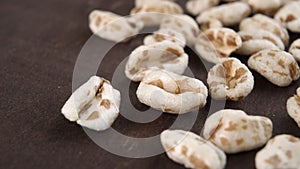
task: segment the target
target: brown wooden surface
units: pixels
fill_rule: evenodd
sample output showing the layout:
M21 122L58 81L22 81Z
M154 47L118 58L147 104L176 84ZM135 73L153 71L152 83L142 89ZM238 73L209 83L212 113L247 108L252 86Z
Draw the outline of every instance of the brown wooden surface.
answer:
M41 1L27 0L23 1L15 0L1 0L0 5L0 19L1 23L0 36L1 66L0 77L0 104L1 115L0 122L0 168L7 169L12 168L29 169L38 168L55 169L84 168L95 169L121 169L125 168L140 169L166 168L179 169L184 167L169 160L165 154L143 159L132 159L116 156L100 148L90 140L81 127L66 120L60 113L60 109L72 91L72 75L77 56L85 42L91 35L87 25L87 16L92 9L110 10L123 15L128 14L133 5L133 1L97 0L80 1L76 0L55 0ZM254 72L256 82L254 91L244 100L239 102L227 102L225 107L242 109L250 114L265 115L272 119L274 126L274 135L286 133L300 137L300 130L292 119L288 116L285 108L286 100L295 93L296 88L300 85L299 81L286 88L280 88L273 85L258 74ZM168 128L176 117L169 115L164 115L149 124L134 124L120 115L112 127L124 134L137 137L145 137L159 134L163 129ZM136 40L120 44L110 55L107 63L101 66L97 74L110 79L113 71L113 64L126 57L129 52L141 43L141 38ZM228 156L227 169L254 169L254 157L257 150ZM198 115L197 122L191 131L200 132L205 120L210 103ZM192 56L190 65L197 78L205 80L207 75L202 69L198 69L197 58ZM137 83L131 83L130 90L133 94L137 87ZM131 102L136 105L140 105L133 95ZM297 35L292 35L292 39L296 39ZM245 62L247 58L239 57Z

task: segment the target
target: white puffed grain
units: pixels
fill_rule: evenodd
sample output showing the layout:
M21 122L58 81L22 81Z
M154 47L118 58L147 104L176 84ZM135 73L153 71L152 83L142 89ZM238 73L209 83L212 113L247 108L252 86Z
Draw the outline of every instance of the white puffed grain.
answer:
M239 110L225 109L226 110L221 110L213 114L206 120L204 128L204 137L216 145L220 148L227 153L237 153L254 149L259 147L265 144L269 140L272 135L273 126L271 120L265 117L261 116L252 116L248 115L243 111Z
M218 5L220 0L188 0L186 3L186 8L189 13L195 16L200 14L202 12L214 6Z
M165 0L135 0L135 5L136 7L145 5L145 4L149 3L153 3L155 1L156 3L160 3L160 2ZM173 0L167 0L170 1L175 1Z
M227 59L221 63L217 64L212 68L211 69L208 74L207 82L209 86L209 91L212 98L217 99L225 99L229 100L238 101L248 96L251 92L254 86L254 78L247 66L240 62L238 59L234 58L230 58L228 59Z
M146 36L144 39L144 45L150 45L159 42L163 41L167 41L175 43L183 47L185 47L186 43L186 40L184 36L180 33L172 29L159 29L159 30L155 32L151 35Z
M139 101L153 108L167 113L176 114L182 114L190 112L197 109L202 108L206 105L206 101L208 94L207 89L203 82L197 79L184 76L163 70L157 70L153 70L148 73L141 82L137 90L137 96Z
M215 19L221 21L224 26L232 26L241 22L242 19L248 16L251 12L251 10L248 4L243 2L235 2L231 3L225 4L215 7L211 8L203 12L198 16L196 20L197 20L199 24L206 23L204 22L209 22L210 20Z
M294 41L291 45L289 49L289 54L290 52L299 63L300 61L300 39L298 39Z
M299 67L296 61L291 54L287 53L288 52L278 50L270 49L265 49L251 56L248 61L248 66L256 71L266 78L268 80L274 84L278 86L283 87L290 85L293 81L299 79L300 76Z
M183 165L187 168L198 169L223 169L226 164L226 156L224 152L208 141L207 141L194 133L180 130L166 130L160 134L160 139L161 137L161 142L169 158L178 163Z
M212 28L222 28L223 26L223 25L219 20L213 19L212 20L205 22L201 24L201 29L200 27L201 31L205 32L203 31L205 31Z
M199 55L206 60L213 63L220 63L225 59L229 57L231 53L235 51L242 46L242 41L240 37L234 30L227 28L213 28L205 31L201 33L200 34L197 38L196 45L195 43L195 48Z
M279 135L271 139L264 148L257 153L255 157L255 165L257 169L300 169L300 139L291 135L290 135L282 134L284 135Z
M274 34L280 38L283 42L285 46L288 46L289 42L289 35L286 29L280 23L273 19L265 15L259 14L257 14L252 17L244 19L240 24L239 29L240 27L240 31L253 31L262 29L263 30L268 31Z
M236 51L237 54L242 55L249 56L258 52L265 49L277 49L279 50L278 46L277 46L273 43L267 40L261 39L252 39L254 40L250 40L243 42L242 46Z
M265 30L260 30L260 29L258 30L254 30L242 31L238 32L243 42L250 40L256 39L259 40L267 40L271 42L275 45L281 50L284 50L285 48L285 47L281 39L273 33Z
M294 120L300 128L300 87L299 87L296 92L296 94L292 97L290 97L287 101L287 111L290 117L294 119Z
M175 43L167 41L163 41L149 45L145 46L147 45L140 46L133 51L130 55L125 68L125 73L128 78L133 81L141 81L147 72L152 71L149 69L153 68L158 68L163 69L179 74L183 74L188 64L188 55L185 53L183 48Z
M247 2L251 7L254 13L261 13L266 15L273 16L276 12L281 6L282 4L281 0L246 0Z
M274 18L282 24L291 31L299 33L300 31L300 12L299 14L300 8L300 1L294 1L287 4L278 11L274 17Z
M194 45L196 38L200 32L199 27L195 20L191 17L187 15L171 15L164 17L164 18L161 23L160 28L161 29L171 29L180 33L184 36L187 42L187 44L192 45Z
M131 13L132 17L136 18L141 21L147 26L150 26L159 25L164 17L168 15L178 14L182 14L183 12L182 8L176 3L171 1L165 1L165 0L157 2L157 0L150 2L144 4L140 6L137 6L131 10Z
M76 90L74 92L66 102L64 106L62 107L61 112L67 119L71 121L75 121L82 126L95 130L99 131L108 129L119 115L120 97L120 92L112 87L110 83L106 80L97 76L92 76L90 79Z
M89 26L92 32L102 38L112 41L117 42L126 40L126 39L139 33L139 31L144 27L143 23L134 18L128 17L122 17L118 15L111 12L98 10L95 10L90 13L89 18Z

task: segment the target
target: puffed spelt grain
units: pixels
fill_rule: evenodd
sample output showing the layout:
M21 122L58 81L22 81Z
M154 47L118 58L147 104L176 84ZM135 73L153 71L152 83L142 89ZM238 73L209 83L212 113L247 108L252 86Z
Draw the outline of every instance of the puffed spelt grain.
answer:
M221 2L231 2L242 1L246 1L244 0L221 0Z
M272 135L272 131L273 127L271 120L265 117L259 116L251 116L240 110L225 109L217 112L212 115L206 120L204 128L204 137L216 145L221 149L227 153L236 153L240 152L247 151L257 148L265 144L269 140Z
M287 27L291 32L300 33L300 18L298 18L298 19L287 23Z
M281 39L273 33L265 30L249 30L247 31L242 31L238 32L238 33L242 39L243 43L245 41L256 39L265 40L267 40L271 42L279 48L279 49L284 50L285 48L285 47Z
M298 39L294 41L291 45L289 49L289 54L290 52L299 63L300 61L300 39Z
M135 0L135 6L142 6L148 3L151 3L155 1L157 3L159 3L164 0ZM173 0L167 0L170 1L175 1Z
M239 29L240 27L240 31L249 31L260 30L260 29L271 32L272 33L279 37L283 42L285 46L288 46L289 44L289 35L286 29L280 23L273 19L267 16L261 14L257 14L252 17L244 19L240 24Z
M62 114L70 121L76 121L80 125L97 131L104 130L110 127L117 117L119 113L120 99L120 92L112 87L109 81L106 80L97 76L92 76L90 79L76 90L74 92L67 101L61 110Z
M250 40L243 42L242 46L236 51L236 53L242 55L249 56L258 52L265 49L279 49L275 44L267 40L261 39L254 39Z
M199 27L195 20L191 17L187 15L171 15L164 17L164 18L161 23L160 28L163 29L172 29L182 34L185 38L187 42L187 44L192 45L194 45L196 38L199 33L200 32Z
M95 10L90 13L89 18L89 26L92 32L100 37L108 40L117 42L125 40L130 37L137 34L144 27L143 23L134 18L128 17L122 17L118 15L111 12L98 10Z
M136 18L139 20L143 21L143 23L147 26L159 25L160 24L162 19L168 14L172 15L175 14L182 14L183 12L182 8L177 4L175 2L167 1L164 0L164 1L157 2L157 0L150 2L144 4L140 6L137 6L131 10L131 13L132 17Z
M205 22L201 24L201 29L200 27L201 31L205 32L203 31L205 31L212 28L222 28L223 26L222 24L219 20L213 19L212 20Z
M225 4L215 7L211 8L201 13L197 18L198 23L201 24L209 21L213 19L215 19L221 21L224 26L232 26L241 22L242 19L248 16L251 12L251 10L248 4L243 2L234 2L232 3Z
M180 33L172 29L159 29L159 30L155 32L151 35L146 36L144 39L144 45L150 45L159 42L163 41L167 41L175 43L183 47L185 47L186 43L186 40L184 36Z
M128 78L133 81L141 81L147 72L151 71L150 69L154 67L156 68L165 69L172 72L179 74L183 74L188 64L188 55L184 51L182 47L174 43L167 41L163 41L149 45L145 46L147 45L140 46L133 51L130 55L125 68L125 73Z
M178 163L183 165L187 168L200 169L223 169L226 164L226 156L224 152L208 141L195 134L191 132L179 130L166 130L160 134L160 139L161 137L161 142L169 158Z
M206 86L200 80L180 75L170 72L163 70L152 70L147 74L141 82L136 92L138 97L139 101L153 108L167 113L178 114L182 114L190 112L196 110L205 106L208 93Z
M288 53L284 51L270 49L266 49L259 52L251 56L248 61L248 66L256 71L266 78L268 80L274 84L278 86L283 87L287 86L291 84L293 80L297 80L300 76L299 67L296 61L291 54Z
M268 141L267 145L261 150L256 154L255 161L255 165L257 169L300 169L300 139L291 135L282 134L284 135L279 135Z
M221 63L217 64L212 68L211 69L208 74L207 82L209 86L209 91L212 98L217 99L226 99L231 100L238 101L244 98L250 94L254 86L254 78L252 74L247 67L247 66L240 62L238 59L234 58L230 58L228 59L227 59Z
M201 33L200 34L197 38L196 45L195 43L195 48L199 55L206 60L213 63L220 63L225 59L229 57L231 53L235 51L242 46L242 41L240 37L234 30L227 28L213 28L205 31Z
M300 32L300 12L299 14L300 8L300 1L295 1L287 4L279 10L276 14L274 18L281 23L287 28L291 31L294 32Z
M188 0L186 3L186 8L189 13L195 16L200 14L202 12L214 6L218 5L220 0Z
M241 55L251 55L264 49L279 49L284 50L285 47L282 41L279 37L272 33L271 32L260 29L258 30L254 30L242 31L238 32L243 42L242 47L235 52Z
M279 8L280 8L282 4L281 0L246 0L247 2L251 7L254 13L258 13L267 14L265 15L273 16Z
M298 0L281 0L282 5L284 5L294 1L300 1Z
M295 96L289 98L287 101L287 108L288 114L289 114L291 118L293 118L300 128L300 86L297 90L296 95L293 95Z

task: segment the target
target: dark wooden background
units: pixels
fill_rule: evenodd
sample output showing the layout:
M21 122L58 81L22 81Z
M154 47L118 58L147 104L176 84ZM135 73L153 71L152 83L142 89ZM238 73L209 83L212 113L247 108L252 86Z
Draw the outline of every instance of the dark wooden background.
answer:
M133 1L116 0L50 0L46 1L26 0L1 0L0 5L0 49L1 53L0 72L0 108L1 112L0 125L0 168L7 169L13 168L28 169L42 168L53 169L85 168L94 169L121 169L126 168L139 169L144 168L148 169L159 168L164 169L168 168L179 169L184 167L169 160L165 154L143 159L133 159L116 156L98 147L85 133L82 128L74 123L68 122L60 113L60 109L72 91L72 75L77 56L87 39L92 35L87 26L87 16L92 9L109 10L124 15L128 14L133 5ZM227 102L225 107L245 110L248 114L264 115L272 119L274 126L273 135L287 133L300 137L300 130L292 119L288 115L285 108L286 99L293 95L300 82L294 82L291 86L284 88L276 87L256 73L253 73L256 81L254 90L245 100L238 102ZM157 134L170 126L176 117L171 115L164 115L149 124L135 124L120 115L112 127L127 135L138 137L145 137ZM120 44L112 53L107 63L101 66L97 74L110 79L112 74L111 65L126 57L133 49L141 43L141 38ZM254 157L257 150L228 156L226 169L254 169ZM192 131L199 133L206 117L210 104L210 98L208 105L201 110ZM187 52L192 56L190 65L197 77L205 81L207 75L202 69L198 69L192 52ZM133 95L132 103L139 105L133 94L138 84L132 83L129 88ZM247 57L239 57L242 61L246 63ZM293 34L292 40L300 36ZM179 1L182 5L185 1Z

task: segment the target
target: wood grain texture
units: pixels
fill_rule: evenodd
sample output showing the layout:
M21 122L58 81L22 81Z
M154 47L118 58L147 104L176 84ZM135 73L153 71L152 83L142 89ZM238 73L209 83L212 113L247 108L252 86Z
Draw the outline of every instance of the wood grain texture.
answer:
M126 168L139 169L143 168L147 169L160 168L182 169L184 167L169 160L165 154L143 159L133 159L116 156L100 148L90 140L81 127L66 120L60 113L60 109L72 91L72 74L76 59L82 47L91 34L87 24L87 16L92 9L110 10L119 14L126 15L133 6L133 1L89 0L85 1L73 0L55 0L41 1L27 0L23 1L11 0L1 0L0 5L0 17L1 25L0 34L1 66L0 77L0 104L1 115L0 122L0 168L10 169L33 169L38 168L55 169L84 168L97 169L122 169ZM272 119L274 126L274 135L286 133L300 137L300 130L292 119L288 115L285 108L287 98L295 94L296 88L300 85L299 81L286 88L280 88L273 85L255 72L255 90L245 100L238 102L227 102L225 107L245 110L248 114L264 115ZM172 124L176 117L171 115L164 115L149 124L142 124L134 123L120 116L112 127L124 134L136 137L145 137L158 134ZM140 37L134 40L117 45L114 50L108 53L105 63L99 66L98 74L110 79L118 62L127 56L136 46L140 45L142 39ZM254 169L254 157L257 150L228 156L227 169ZM207 74L203 68L199 68L199 61L191 50L186 50L191 56L189 66L198 78L205 81ZM204 122L210 105L210 100L208 105L200 111L192 131L200 132ZM131 83L130 90L132 96L130 101L141 109L146 108L140 105L134 95L138 83ZM248 58L237 56L245 63ZM292 34L292 39L296 39L299 35ZM185 1L179 1L182 6Z

